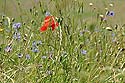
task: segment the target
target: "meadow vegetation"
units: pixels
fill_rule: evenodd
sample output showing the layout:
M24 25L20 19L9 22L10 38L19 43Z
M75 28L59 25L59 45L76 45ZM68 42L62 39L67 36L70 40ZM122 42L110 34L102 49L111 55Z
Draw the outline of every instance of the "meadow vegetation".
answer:
M0 83L125 83L125 14L124 10L125 6L124 4L124 0L0 0ZM50 25L47 30L43 32L40 31L40 28L43 24L45 17L46 12L50 12L51 15L54 16L59 24L53 32Z

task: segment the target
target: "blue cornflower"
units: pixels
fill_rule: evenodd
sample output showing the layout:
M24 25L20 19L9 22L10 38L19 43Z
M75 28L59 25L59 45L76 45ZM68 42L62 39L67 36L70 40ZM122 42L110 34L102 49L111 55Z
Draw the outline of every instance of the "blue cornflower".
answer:
M16 31L13 36L14 39L19 40L21 39L21 35L20 32L18 32Z
M36 41L33 41L32 46L32 47L36 47L37 45Z
M50 16L51 15L50 12L47 11L45 15L46 16Z
M42 43L42 41L37 41L37 45L41 45Z
M39 52L38 45L42 44L42 41L33 41L32 44L32 51L35 53Z
M39 51L39 49L38 48L34 48L31 50L35 53L38 53Z
M29 58L30 60L30 55L28 53L26 56L27 61Z
M15 29L19 29L21 27L21 23L15 23L11 26Z
M47 58L47 56L43 56L40 58L45 59Z
M83 34L83 31L80 31L80 36L84 35Z
M53 72L49 70L48 70L45 72L49 75L52 75Z
M42 41L33 41L32 46L33 47L37 47L37 46L42 44Z
M115 15L114 11L109 11L105 14L108 16L114 16Z
M5 52L9 52L13 49L12 48L10 45L5 47Z
M112 37L115 37L115 33L112 33Z
M86 50L82 50L81 53L85 55L87 54L87 51Z
M23 54L19 53L18 56L19 58L23 57Z
M116 42L115 35L115 33L113 33L111 34L112 38L112 42Z

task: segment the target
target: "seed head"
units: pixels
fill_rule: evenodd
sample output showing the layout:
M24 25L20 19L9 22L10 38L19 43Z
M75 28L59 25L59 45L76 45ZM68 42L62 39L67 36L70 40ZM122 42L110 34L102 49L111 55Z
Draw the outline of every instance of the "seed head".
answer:
M93 6L93 3L89 3L89 6Z

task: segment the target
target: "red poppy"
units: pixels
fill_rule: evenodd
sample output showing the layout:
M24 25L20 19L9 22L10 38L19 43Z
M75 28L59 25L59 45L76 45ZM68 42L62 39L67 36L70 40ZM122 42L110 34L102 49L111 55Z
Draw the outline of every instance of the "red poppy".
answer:
M57 23L54 16L46 16L44 20L44 23L40 29L41 32L46 31L48 27L51 27L52 29L52 31L57 27L59 26L58 21Z

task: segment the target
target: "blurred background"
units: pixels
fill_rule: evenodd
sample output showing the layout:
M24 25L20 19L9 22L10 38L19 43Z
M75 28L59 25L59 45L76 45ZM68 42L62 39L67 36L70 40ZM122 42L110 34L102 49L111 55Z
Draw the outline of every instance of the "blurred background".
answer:
M36 8L38 11L42 9L43 10L49 10L52 14L56 14L58 17L57 13L58 15L57 11L58 13L57 9L60 9L67 14L69 14L69 12L72 12L73 15L72 8L73 10L72 5L74 5L78 8L78 4L79 5L83 5L83 9L84 9L83 13L82 13L84 17L85 18L89 19L91 16L91 12L92 8L89 7L89 3L93 3L93 7L97 9L94 9L97 11L93 12L94 13L96 14L97 12L98 11L102 13L103 15L105 12L105 8L109 8L107 9L111 10L115 12L114 20L113 23L115 24L119 24L121 25L125 23L125 10L124 12L125 6L125 0L5 0L0 0L0 13L1 17L3 15L9 16L7 17L12 17L16 18L20 16L21 15L25 18L28 14L31 8L36 7ZM110 3L113 4L113 7L110 7L109 5ZM40 7L39 8L40 2L42 6ZM77 3L75 4L74 1L75 1ZM66 8L67 10L67 11L65 10ZM92 17L95 18L95 16ZM82 1L82 4L81 3Z

